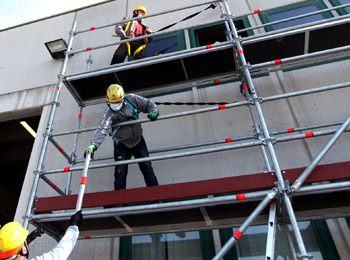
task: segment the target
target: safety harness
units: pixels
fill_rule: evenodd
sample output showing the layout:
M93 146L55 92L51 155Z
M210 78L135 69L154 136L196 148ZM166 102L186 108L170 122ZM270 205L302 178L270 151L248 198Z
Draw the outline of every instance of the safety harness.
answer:
M136 27L136 21L129 21L126 26L125 31L126 35L130 36L131 34L133 37ZM134 52L132 56L135 57L141 50L145 48L148 41L148 39L146 38L144 39L146 43L137 48ZM128 55L131 56L131 47L129 42L126 42L126 44L128 51ZM131 24L131 28L129 28L130 26Z
M114 114L116 119L116 123L118 123L130 121L138 119L138 113L139 113L138 109L133 106L125 97L124 100L129 107L133 110L134 114L132 119L130 119L122 121L119 118L117 112L114 111ZM119 142L115 135L115 131L117 131L118 127L119 126L116 126L112 128L113 141L114 140L117 145Z

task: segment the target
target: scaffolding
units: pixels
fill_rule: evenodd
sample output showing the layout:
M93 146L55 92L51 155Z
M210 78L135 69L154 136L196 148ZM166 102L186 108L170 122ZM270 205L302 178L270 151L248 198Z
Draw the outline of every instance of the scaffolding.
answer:
M272 72L347 58L350 56L350 46L332 46L332 48L280 58L274 60L251 64L246 61L246 49L266 41L283 37L294 37L306 32L316 39L319 32L326 28L330 30L341 30L350 26L350 15L346 15L275 31L242 38L239 33L247 31L256 31L263 27L304 17L331 11L350 6L348 4L241 30L236 29L234 18L258 14L263 10L256 10L233 17L226 0L221 1L208 1L145 16L146 18L206 5L219 5L220 19L174 29L154 33L153 37L219 22L224 23L227 31L227 41L125 63L90 71L90 62L86 71L73 74L66 74L67 63L71 55L89 51L89 62L92 50L112 46L107 44L71 51L74 37L79 34L104 28L123 22L137 20L133 18L76 32L76 20L73 24L68 41L68 48L58 78L57 88L53 100L40 155L24 223L26 229L30 223L36 226L42 226L48 234L56 239L60 237L60 231L53 223L59 226L70 218L72 208L76 211L84 208L84 218L88 220L112 217L120 222L121 227L126 229L125 233L111 232L88 237L96 238L136 234L143 234L139 230L135 231L119 217L123 216L196 209L200 210L207 222L211 222L209 208L213 209L225 205L233 205L238 207L239 203L249 203L255 207L250 213L244 212L248 216L213 259L222 259L244 232L269 206L268 223L277 223L276 216L288 216L298 245L293 245L290 238L290 246L293 252L298 252L297 259L308 259L312 257L306 250L298 225L291 199L300 196L339 192L348 192L350 187L349 174L339 171L339 176L316 177L308 182L307 180L315 169L322 169L317 165L343 133L349 131L350 115L343 121L272 131L268 129L261 107L261 103L349 87L349 82L265 97L258 96L252 77ZM94 131L96 127L80 128L81 116L84 106L102 103L102 98L108 85L115 82L123 83L122 74L141 68L148 72L147 65L179 66L180 79L173 82L160 82L156 89L151 90L152 94L166 93L170 91L188 89L194 87L240 80L246 100L159 116L158 121L244 106L248 106L254 125L254 135L224 138L219 140L156 149L151 151L152 157L113 162L97 162L112 159L111 156L94 158L97 163L90 164L91 154L84 160L75 156L79 133ZM85 198L91 196L85 192L89 170L124 164L133 164L148 161L165 160L240 149L247 147L260 147L267 172L273 173L266 184L243 189L249 192L239 193L243 190L233 185L239 178L225 179L233 186L225 190L209 192L206 185L201 192L191 194L193 197L220 194L219 196L146 204L98 209L90 209L84 206ZM286 179L286 175L280 167L274 147L276 143L315 137L332 135L328 142L307 167L296 172L291 186ZM75 130L53 132L52 128L60 94L64 83L80 107L80 112ZM224 72L211 74L205 71L192 77L188 65L191 61L191 57L209 57L226 58L225 66L218 68ZM40 179L47 183L62 196L70 199L62 209L48 207L44 198L35 198ZM43 169L43 162L50 141L67 160L71 166L57 169ZM68 154L56 141L54 137L75 134L72 155ZM85 84L90 80L105 81L105 87L91 96L85 93L80 84ZM266 259L274 259L275 225L269 225L267 241ZM68 179L65 191L52 182L46 175L68 172ZM73 171L83 171L78 195L69 194ZM118 123L119 126L131 124L149 122L148 118ZM254 174L255 177L263 182L268 179L266 174ZM314 182L338 180L335 182L304 186L304 184ZM146 89L142 89L138 92L144 94L151 93ZM152 200L159 201L165 198L153 196ZM120 40L118 44L135 40L135 39ZM152 187L147 189L156 191L163 187ZM226 222L220 226L233 226L230 222ZM184 152L173 152L181 149L191 149ZM111 206L122 202L110 201ZM234 195L224 195L220 193L238 193ZM146 233L160 232L147 229ZM159 152L166 153L161 155L152 155ZM185 199L180 194L177 199ZM286 222L282 220L281 224L285 226ZM72 199L76 202L72 207ZM137 40L147 37L141 36ZM78 166L79 162L85 165Z

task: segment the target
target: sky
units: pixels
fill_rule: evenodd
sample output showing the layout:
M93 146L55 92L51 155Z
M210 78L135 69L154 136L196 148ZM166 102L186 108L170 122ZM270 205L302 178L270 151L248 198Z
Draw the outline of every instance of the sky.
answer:
M0 29L8 28L9 27L28 22L42 18L74 9L96 3L103 2L103 0L0 0Z

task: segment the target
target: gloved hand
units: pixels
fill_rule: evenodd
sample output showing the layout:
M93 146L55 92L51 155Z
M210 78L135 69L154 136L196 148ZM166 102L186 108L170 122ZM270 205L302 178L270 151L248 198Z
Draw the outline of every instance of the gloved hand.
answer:
M39 237L44 233L44 229L41 227L40 227L36 229L29 234L26 240L29 245L34 239L36 239L38 237Z
M91 158L93 158L94 152L95 150L96 152L97 148L94 144L92 144L86 148L84 152L84 158L86 158L86 154L88 151L91 155Z
M75 214L74 214L71 216L70 221L70 226L71 226L75 225L79 227L82 224L83 220L82 210L77 211Z
M157 118L159 114L155 112L150 112L147 117L152 121L155 121Z

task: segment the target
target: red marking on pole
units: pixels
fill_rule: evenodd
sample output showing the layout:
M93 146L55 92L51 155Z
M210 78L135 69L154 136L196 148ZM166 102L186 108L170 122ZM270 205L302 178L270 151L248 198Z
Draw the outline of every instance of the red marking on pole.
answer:
M246 198L245 194L238 194L236 195L237 199L238 200L245 200Z
M85 236L84 239L91 239L91 237L89 236Z
M214 84L216 84L220 83L220 80L219 79L215 79L214 82Z
M227 137L226 142L232 142L232 138L228 138Z
M55 188L56 186L53 182L51 185L52 188Z
M291 133L295 131L294 128L291 128L286 130L288 131L286 132Z
M239 54L243 54L243 50L241 48L238 52Z
M309 133L305 133L305 137L308 138L314 137L314 133L312 132L307 132Z
M276 64L281 64L282 62L282 60L280 59L276 60L273 62Z
M223 8L223 6L221 5L218 7Z
M247 85L243 85L243 89L248 89Z
M81 119L82 117L82 115L80 113L78 116L78 119Z
M96 29L94 28L96 27L91 27L90 29L91 31Z
M90 51L91 49L91 47L87 47L86 50L86 51Z
M254 10L254 14L256 14L260 13L260 10L258 9L256 10Z
M82 177L81 180L81 184L82 184L86 185L87 181L87 177Z
M60 147L57 149L61 152L64 150L62 149L64 148Z
M225 109L226 107L226 105L224 104L220 105L217 107L220 109Z
M70 167L65 167L63 170L63 172L68 172L70 169Z
M60 91L61 89L61 87L59 86L57 86L57 91Z
M238 230L234 233L233 237L237 240L242 236L242 232Z
M207 49L211 49L212 47L212 45L207 45L206 47Z

